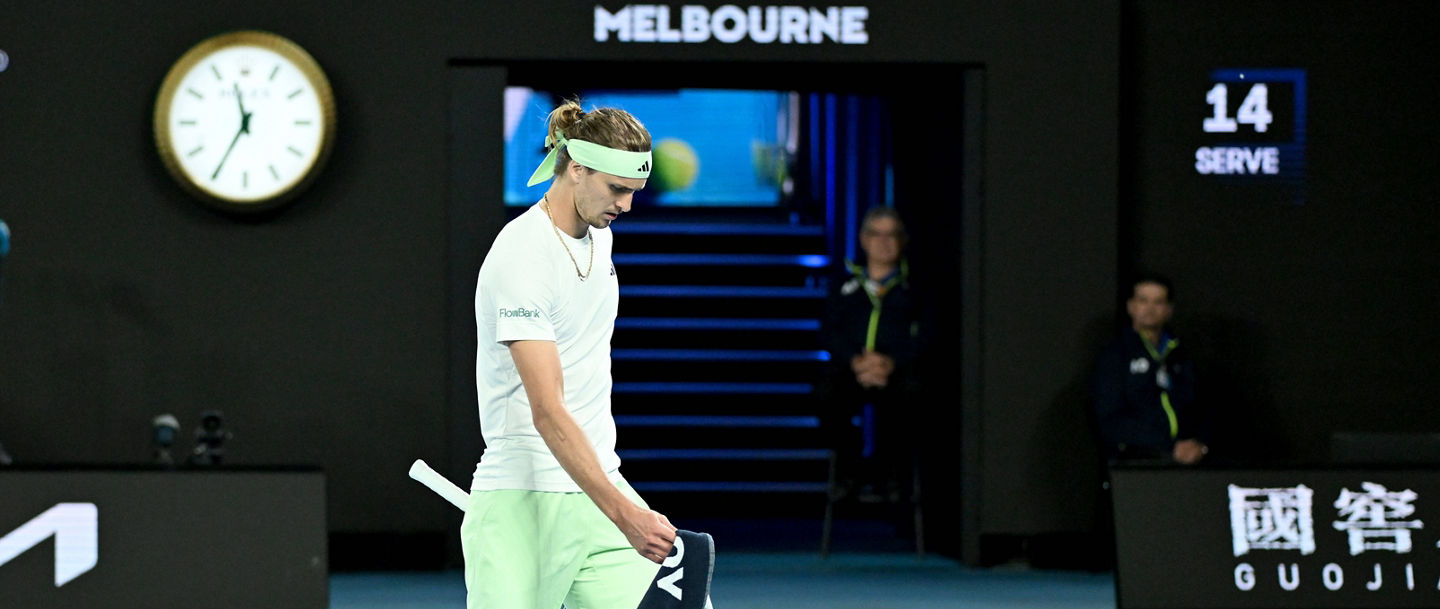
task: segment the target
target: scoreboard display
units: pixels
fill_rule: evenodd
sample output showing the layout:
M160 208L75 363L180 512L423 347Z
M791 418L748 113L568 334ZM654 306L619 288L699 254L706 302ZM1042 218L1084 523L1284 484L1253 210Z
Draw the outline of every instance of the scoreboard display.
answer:
M1203 97L1203 106L1197 103L1194 133L1198 143L1194 150L1194 171L1200 175L1240 182L1247 181L1286 184L1293 187L1297 203L1302 202L1306 171L1306 72L1301 69L1255 69L1222 68L1211 71L1207 90L1196 92L1197 102Z

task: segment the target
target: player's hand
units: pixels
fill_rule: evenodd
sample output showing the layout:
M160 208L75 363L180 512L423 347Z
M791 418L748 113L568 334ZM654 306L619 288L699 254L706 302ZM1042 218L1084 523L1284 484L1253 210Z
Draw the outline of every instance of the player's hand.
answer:
M676 529L663 514L635 506L633 510L627 511L618 524L632 546L637 552L652 562L661 563L669 554L676 538Z

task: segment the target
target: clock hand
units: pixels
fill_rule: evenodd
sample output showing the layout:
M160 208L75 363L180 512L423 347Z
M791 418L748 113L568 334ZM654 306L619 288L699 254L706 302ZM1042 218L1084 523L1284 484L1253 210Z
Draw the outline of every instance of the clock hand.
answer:
M231 151L232 151L241 135L246 132L242 130L236 133L220 162L216 169L211 176L212 180L217 179L220 172Z
M247 113L244 109L242 95L238 83L234 83L234 88L237 100L242 115L240 127L212 175L212 180L217 179L219 174L231 151L232 151L241 135L249 133L249 125L252 113Z
M242 94L237 81L234 85L235 93L242 117L242 121L240 129L241 134L242 133L250 134L249 127L250 120L253 113L245 111Z

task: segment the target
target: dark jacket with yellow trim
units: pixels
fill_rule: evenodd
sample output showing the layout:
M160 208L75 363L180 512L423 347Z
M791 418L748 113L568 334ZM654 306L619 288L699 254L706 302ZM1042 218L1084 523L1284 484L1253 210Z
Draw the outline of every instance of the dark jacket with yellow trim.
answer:
M1126 328L1118 339L1103 351L1097 361L1092 377L1093 404L1096 425L1109 458L1162 456L1170 455L1176 440L1193 439L1208 443L1209 424L1203 409L1197 404L1195 367L1186 349L1179 341L1159 359L1147 349L1140 336L1133 328ZM1169 406L1176 416L1177 432L1172 438L1170 422L1161 393L1168 394ZM1161 387L1162 371L1168 376L1169 389Z
M924 349L928 322L924 313L923 298L911 284L907 264L902 262L899 274L879 298L880 311L876 331L874 351L890 356L895 362L897 374L909 375L917 357ZM848 274L832 281L821 327L822 346L829 352L831 365L848 369L850 359L865 350L871 316L876 307L864 288L864 269L847 262Z

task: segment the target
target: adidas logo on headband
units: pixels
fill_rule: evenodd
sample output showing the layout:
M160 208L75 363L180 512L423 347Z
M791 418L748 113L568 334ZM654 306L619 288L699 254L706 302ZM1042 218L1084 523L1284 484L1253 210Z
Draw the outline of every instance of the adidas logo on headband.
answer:
M651 171L651 151L639 152L615 149L582 140L562 140L551 147L549 152L527 182L531 187L553 177L558 153L563 148L569 151L571 159L588 168L624 178L646 179ZM635 170L628 169L636 159L642 160L642 164Z

